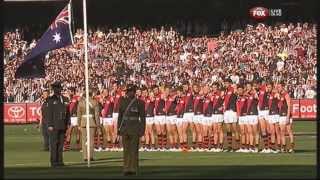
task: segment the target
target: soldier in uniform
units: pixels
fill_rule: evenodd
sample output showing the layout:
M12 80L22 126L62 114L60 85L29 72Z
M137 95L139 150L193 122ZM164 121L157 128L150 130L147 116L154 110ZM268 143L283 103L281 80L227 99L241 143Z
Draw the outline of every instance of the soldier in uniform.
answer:
M48 114L48 106L49 92L48 90L44 90L42 95L41 102L41 109L42 117L40 118L39 127L41 127L42 134L43 138L43 150L45 151L49 151L49 143L48 126L48 120L47 122Z
M90 132L89 136L90 140L90 161L93 161L94 143L94 136L97 125L100 123L100 115L98 102L93 98L94 93L91 91L89 91L89 122ZM80 123L82 138L82 144L83 160L86 161L88 160L87 153L87 131L86 127L87 123L86 106L86 103L85 92L82 97L79 101L79 102L77 110L77 116L79 120L80 118Z
M138 167L139 138L144 135L146 123L145 108L144 102L135 96L136 92L136 87L133 85L128 85L127 90L126 97L122 97L120 100L119 114L118 119L118 133L122 138L124 158L124 176L131 175L137 175Z
M51 166L53 167L64 166L63 159L63 150L64 138L66 130L70 122L70 117L68 109L68 103L69 103L67 98L61 95L62 87L60 82L55 82L52 86L52 87L54 94L49 98L48 103L48 125L50 149L50 156Z

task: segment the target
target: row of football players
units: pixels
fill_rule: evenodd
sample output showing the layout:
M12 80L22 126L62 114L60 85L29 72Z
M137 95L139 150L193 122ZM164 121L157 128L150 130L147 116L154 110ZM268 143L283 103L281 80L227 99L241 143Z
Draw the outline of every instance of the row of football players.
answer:
M145 135L141 140L141 150L148 151L204 151L219 152L223 151L250 152L272 153L285 152L293 152L294 141L293 141L292 122L290 118L290 99L282 84L264 83L258 87L249 83L244 85L237 85L226 82L222 88L219 84L207 85L198 85L178 87L174 88L170 87L137 90L137 97L141 99L145 102L146 121L147 125ZM113 95L106 89L100 96L99 100L102 104L101 119L101 124L103 127L98 128L96 140L97 150L119 150L120 144L116 142L117 136L117 127L116 127L119 99L125 94L124 91L119 91ZM286 142L286 134L289 135L290 140ZM188 132L190 130L192 135L188 139Z

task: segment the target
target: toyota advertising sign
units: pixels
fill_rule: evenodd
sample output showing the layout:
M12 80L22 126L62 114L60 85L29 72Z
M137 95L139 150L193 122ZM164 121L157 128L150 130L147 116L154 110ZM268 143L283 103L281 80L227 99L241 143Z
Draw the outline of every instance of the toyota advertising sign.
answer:
M26 103L14 103L10 104L4 104L4 122L7 124L25 124L26 122L26 118L27 114L26 109Z
M4 106L4 120L5 124L20 124L33 123L38 122L41 117L41 105L38 103L5 103Z
M38 103L28 103L26 107L27 109L27 123L29 123L38 122L41 117L41 105Z

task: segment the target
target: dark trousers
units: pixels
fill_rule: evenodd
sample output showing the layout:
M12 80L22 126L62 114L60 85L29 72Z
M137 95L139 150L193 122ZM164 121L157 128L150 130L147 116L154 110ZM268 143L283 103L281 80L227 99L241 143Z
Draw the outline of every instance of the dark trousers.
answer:
M139 136L137 135L132 135L124 134L122 137L123 148L124 164L123 171L126 172L137 172L138 170L138 163L139 159L138 155L139 151Z
M48 127L46 123L43 123L41 128L42 132L43 140L43 148L45 149L49 149L49 138Z
M63 150L65 131L63 130L52 130L54 131L49 131L50 152L50 161L52 166L62 164L63 162Z

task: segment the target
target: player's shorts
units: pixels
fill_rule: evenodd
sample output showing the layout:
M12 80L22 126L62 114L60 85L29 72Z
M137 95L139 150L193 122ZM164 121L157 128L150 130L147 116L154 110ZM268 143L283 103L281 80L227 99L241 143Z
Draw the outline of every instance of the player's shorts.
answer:
M223 121L223 114L213 114L212 117L212 123L222 123Z
M193 122L194 114L193 112L186 112L185 114L184 112L183 118L184 122Z
M177 115L174 115L170 116L166 116L166 123L168 124L172 124L172 125L176 124L177 117L175 116Z
M164 115L160 115L162 116L155 116L154 119L155 124L161 124L162 125L166 123L165 120L166 122L166 116Z
M113 119L112 117L113 121L113 122L117 122L119 114L120 113L113 113L112 115Z
M258 110L258 116L260 119L265 118L263 119L267 119L269 114L269 110L260 110L262 111Z
M202 124L205 125L209 126L210 125L213 123L213 119L211 115L211 117L204 116L202 119Z
M202 120L204 116L202 115L194 115L193 120L194 123L197 123L202 124Z
M146 117L146 124L150 125L154 124L154 117Z
M177 125L182 125L183 123L184 121L185 123L184 118L178 117L177 117L176 122Z
M78 126L79 125L78 121L78 117L71 117L70 119L71 123L70 121L71 126Z
M103 125L105 126L109 125L109 126L113 124L113 118L111 117L109 118L103 118Z
M247 116L239 116L239 125L243 125L247 124Z
M224 123L237 123L237 113L231 110L227 110L224 114Z
M279 124L282 125L290 124L292 122L291 117L290 119L287 123L287 116L279 116ZM289 121L291 120L291 122Z
M258 115L248 115L247 118L247 124L253 125L257 125L258 123Z
M267 119L270 124L280 123L279 122L279 117L281 116L277 115L269 115Z

